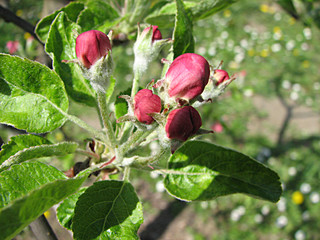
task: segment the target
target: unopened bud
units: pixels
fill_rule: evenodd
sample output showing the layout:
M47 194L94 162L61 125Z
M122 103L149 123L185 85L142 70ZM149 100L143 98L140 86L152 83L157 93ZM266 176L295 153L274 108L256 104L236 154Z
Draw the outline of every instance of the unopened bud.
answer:
M146 89L142 89L135 95L134 100L134 114L138 120L138 121L143 123L145 124L149 124L153 123L154 119L149 115L152 113L160 113L161 109L161 100L159 96L155 94L153 94L151 90Z
M214 70L213 78L214 77L216 81L215 85L217 86L226 81L230 79L229 75L228 74L225 70L218 69Z
M190 106L184 106L186 107L176 109L171 111L168 116L167 118L167 122L165 126L165 130L168 138L170 139L174 139L182 141L186 141L187 139L193 135L198 131L202 124L201 118L197 110L194 108Z
M157 26L152 25L144 29L141 33L138 25L138 30L139 28L137 39L135 43L133 48L135 57L134 63L134 67L133 67L135 75L141 75L145 73L148 68L149 64L158 56L160 52L163 47L172 41L169 39L162 39L162 35L160 31Z
M156 40L160 40L162 39L162 35L159 29L158 30L158 26L152 25L144 29L141 35L141 37L144 37L149 32L151 27L152 27L152 42L154 42Z
M79 35L76 40L76 54L79 61L87 68L89 68L94 64L102 57L106 56L107 55L109 50L111 50L111 45L108 36L102 32L95 30L90 30Z
M108 36L102 32L95 30L90 30L79 35L76 40L76 53L78 60L79 65L85 78L89 80L91 85L96 92L100 92L104 93L108 87L113 69L113 62L111 54L111 45Z
M170 66L166 74L165 79L168 85L168 91L169 97L173 97L176 99L181 99L190 100L200 95L203 91L208 81L210 73L210 68L208 63L206 59L198 54L190 53L185 54L181 55L174 60Z

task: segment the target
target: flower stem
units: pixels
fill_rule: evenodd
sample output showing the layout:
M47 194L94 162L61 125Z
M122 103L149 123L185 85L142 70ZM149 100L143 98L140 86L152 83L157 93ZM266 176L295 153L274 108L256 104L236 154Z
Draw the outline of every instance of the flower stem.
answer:
M113 148L115 148L117 144L116 138L115 137L115 133L111 122L109 116L109 112L108 107L106 101L106 96L104 92L98 91L97 94L98 105L100 110L100 115L101 115L104 127L106 130L109 142Z
M123 179L125 181L129 181L130 174L130 170L131 170L129 166L127 166L124 168Z

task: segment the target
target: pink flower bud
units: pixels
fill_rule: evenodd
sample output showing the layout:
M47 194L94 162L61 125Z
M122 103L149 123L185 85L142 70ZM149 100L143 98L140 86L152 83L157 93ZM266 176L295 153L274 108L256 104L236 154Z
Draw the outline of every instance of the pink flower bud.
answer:
M19 41L8 41L6 44L7 49L8 49L10 54L14 54L18 49L20 45Z
M167 122L165 126L165 130L168 138L173 139L181 140L182 141L186 141L189 137L193 135L198 131L202 124L201 118L197 110L191 106L185 106L185 107L173 110L170 112L167 118Z
M221 123L219 122L215 122L211 127L211 128L214 132L219 133L223 131L223 127Z
M134 100L134 114L140 123L141 122L146 124L150 124L155 120L148 114L153 113L160 113L161 109L161 100L159 96L155 94L153 94L151 90L146 89L142 89L135 95Z
M111 45L108 36L102 32L95 30L90 30L79 35L76 40L76 53L77 57L80 61L86 68L90 68L94 63L102 57L107 55L109 50L111 50Z
M230 78L228 74L225 70L216 69L214 72L213 77L217 80L216 85L217 86L219 85Z
M208 82L210 71L209 65L206 59L199 55L192 53L187 53L182 55L181 55L174 60L170 66L166 74L165 78L169 85L168 92L170 97L181 98L188 100L190 100L200 95L203 91L205 87Z
M158 26L152 25L149 27L145 28L142 33L143 35L148 34L146 33L150 30L151 26L153 28L152 38L152 42L154 42L156 40L160 40L162 39L162 35L159 29L158 30Z

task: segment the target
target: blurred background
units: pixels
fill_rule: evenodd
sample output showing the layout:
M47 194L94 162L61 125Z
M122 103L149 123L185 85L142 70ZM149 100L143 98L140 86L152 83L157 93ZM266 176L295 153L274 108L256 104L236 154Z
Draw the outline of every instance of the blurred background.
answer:
M216 132L208 137L214 143L238 150L253 157L277 172L282 182L283 194L279 202L275 204L241 195L233 195L206 202L185 203L175 200L165 192L162 182L162 176L143 172L133 172L132 181L143 204L145 221L140 230L141 239L181 239L186 240L223 239L320 239L319 227L320 223L320 112L320 46L319 15L320 1L293 1L295 8L290 5L291 1L259 1L243 0L210 17L194 23L195 52L205 57L215 67L223 60L223 67L230 75L235 74L237 78L218 99L200 109L204 127ZM29 34L14 24L4 21L3 16L0 20L0 52L13 54L47 63L43 53L43 46ZM33 25L43 17L68 3L68 1L8 0L1 0L0 4ZM117 93L127 89L132 81L132 68L133 60L132 41L113 48L113 54L116 65ZM53 142L77 138L80 142L87 137L85 133L68 123L48 136ZM93 125L99 124L95 110L71 101L71 111ZM66 171L77 161L82 160L77 156L70 155L62 158L44 160L55 164ZM61 229L55 219L54 209L50 209L46 215L60 239L71 239L71 234ZM6 143L11 136L20 132L7 126L0 125L1 144ZM145 83L153 78L160 79L161 65L159 60L152 67ZM16 239L35 239L27 227ZM172 29L163 29L163 37L170 37Z

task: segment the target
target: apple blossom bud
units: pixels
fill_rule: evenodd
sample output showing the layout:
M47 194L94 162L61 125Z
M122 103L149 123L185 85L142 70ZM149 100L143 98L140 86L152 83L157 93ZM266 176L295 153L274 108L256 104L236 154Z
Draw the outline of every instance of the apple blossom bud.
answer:
M158 26L157 26L154 25L150 26L144 29L142 33L143 36L147 34L149 31L152 26L152 42L154 42L156 40L160 40L162 39L162 35L159 29L158 30Z
M153 94L151 90L147 89L142 89L135 95L134 100L134 114L138 120L138 121L149 125L149 124L153 123L154 119L148 114L155 113L160 113L161 109L161 100L159 96L155 94Z
M217 86L231 78L229 77L228 73L225 70L217 69L215 70L214 71L213 77L216 79L216 86Z
M197 110L191 106L184 106L186 107L176 109L171 111L168 116L167 118L167 122L165 126L165 130L168 138L170 139L174 139L178 140L185 141L191 136L195 134L198 131L202 124L201 118Z
M157 26L151 25L140 32L140 26L138 26L138 36L133 48L135 58L133 67L135 78L140 78L146 72L148 68L150 63L157 58L162 48L167 45L173 41L170 39L162 39L162 35L160 31ZM133 92L136 92L137 89L133 89Z
M210 68L208 63L206 59L198 54L190 53L186 53L181 55L174 60L170 66L165 76L165 80L168 84L168 93L170 97L174 97L176 99L181 99L190 100L200 95L203 91L208 81L210 73Z
M101 58L107 55L109 50L111 50L111 45L108 36L102 32L95 30L91 30L83 33L78 36L76 40L76 53L77 57L82 64L87 68L89 68Z

